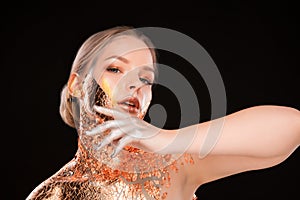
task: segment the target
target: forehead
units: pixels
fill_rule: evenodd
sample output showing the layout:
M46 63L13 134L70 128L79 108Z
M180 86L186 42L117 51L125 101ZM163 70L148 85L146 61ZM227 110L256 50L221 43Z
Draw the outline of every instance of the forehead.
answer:
M140 50L147 50L150 52L149 48L145 43L144 41L133 36L129 36L123 35L125 36L118 36L114 38L105 46L101 52L100 57L101 58L105 58L103 59L113 56L124 56L127 54Z
M140 66L146 65L153 68L153 60L152 55L149 49L149 46L146 45L144 41L135 37L131 36L117 36L110 41L99 53L92 65L93 67L94 75L96 78L101 77L104 70L107 65L114 62L116 60L109 58L122 57L128 59L129 65L133 68Z

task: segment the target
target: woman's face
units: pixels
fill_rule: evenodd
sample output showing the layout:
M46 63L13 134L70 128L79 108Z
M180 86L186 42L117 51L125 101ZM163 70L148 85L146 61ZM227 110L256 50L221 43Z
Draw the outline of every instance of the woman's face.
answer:
M142 119L148 108L152 97L152 93L151 89L155 76L153 62L153 58L148 46L142 41L131 36L118 36L103 49L95 66L94 75L95 79L102 89L111 99L110 106L117 109L128 113L133 116L141 117Z

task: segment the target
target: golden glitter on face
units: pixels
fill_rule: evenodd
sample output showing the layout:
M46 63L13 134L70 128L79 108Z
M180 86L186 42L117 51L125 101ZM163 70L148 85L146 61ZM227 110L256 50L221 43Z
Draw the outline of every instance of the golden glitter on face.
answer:
M101 83L103 91L110 97L112 98L113 97L112 95L112 91L107 80L108 79L103 78L102 80L101 78ZM115 103L113 99L111 99L112 103L113 106L116 102Z

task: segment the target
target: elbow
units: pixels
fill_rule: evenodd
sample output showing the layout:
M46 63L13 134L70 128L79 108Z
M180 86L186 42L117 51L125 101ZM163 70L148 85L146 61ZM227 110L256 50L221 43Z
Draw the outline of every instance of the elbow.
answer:
M300 111L296 109L294 109L295 121L296 130L297 148L300 144Z
M297 142L297 146L298 145L300 144L300 111L298 109L290 107L286 107L285 109L287 109L288 115L288 117L290 121L292 130L295 134L295 138Z
M288 151L287 153L293 152L300 144L300 112L298 109L291 107L283 106L285 107L281 107L283 114L283 122L286 122L287 126L287 130L288 134L285 134L290 138L287 138L287 141L289 141L289 148L286 150Z
M264 111L262 112L268 113L271 118L275 118L280 121L284 123L286 123L294 129L294 128L298 130L298 133L300 129L300 111L297 109L293 107L286 106L272 105L264 105L262 106L256 106L256 108L257 108ZM300 133L299 132L299 137L300 137Z
M266 105L268 106L259 106L260 108L259 109L263 110L264 113L268 113L268 114L264 116L270 119L271 119L272 123L271 123L273 127L277 127L276 129L279 135L278 140L278 149L277 153L281 154L279 155L284 155L289 154L295 150L300 144L300 111L297 109L292 107L286 106L280 106L274 105L276 106L270 105L272 106Z

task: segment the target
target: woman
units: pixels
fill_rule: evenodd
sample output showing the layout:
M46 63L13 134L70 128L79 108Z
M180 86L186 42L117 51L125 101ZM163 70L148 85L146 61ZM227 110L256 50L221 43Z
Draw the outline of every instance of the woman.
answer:
M152 99L151 88L156 76L156 56L154 48L149 39L142 34L129 27L116 27L95 34L86 40L78 52L73 64L69 79L61 94L61 101L60 112L63 119L68 125L77 129L79 135L78 150L75 157L55 174L46 180L33 190L27 199L170 199L174 200L196 199L194 193L202 184L242 172L270 167L282 162L300 145L300 112L293 108L281 106L267 105L251 107L217 119L175 130L167 130L158 128L148 123L143 120ZM220 136L214 145L214 149L205 150L205 156L200 156L199 149L205 148L204 142L211 124L222 120L223 124ZM175 145L169 141L175 141Z

